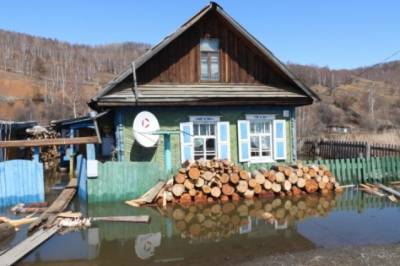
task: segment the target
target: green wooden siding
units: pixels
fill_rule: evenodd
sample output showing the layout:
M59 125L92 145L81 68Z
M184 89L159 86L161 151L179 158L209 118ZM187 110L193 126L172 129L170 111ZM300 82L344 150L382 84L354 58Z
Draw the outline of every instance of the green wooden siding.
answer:
M103 164L100 162L97 178L87 180L87 189L89 202L99 202L118 201L130 199L138 197L143 194L155 184L159 180L166 180L176 172L176 168L169 173L165 172L162 166L155 162L107 162ZM336 177L338 182L342 184L356 184L368 182L386 182L400 179L400 157L381 157L367 159L363 158L353 159L346 159L307 161L304 163L311 164L322 164L327 166L333 173ZM272 164L253 164L249 165L243 164L243 168L250 171L261 167L270 168Z
M98 170L98 177L96 178L87 180L87 190L89 202L107 202L130 199L139 197L160 180L166 180L168 176L158 164L149 162L108 162L104 163L99 163Z
M158 107L148 108L124 108L118 109L116 113L122 113L124 129L123 133L124 137L125 161L142 162L155 162L162 166L164 165L163 150L163 137L161 136L157 147L151 148L144 148L134 142L132 127L134 117L141 111L146 110L152 112L159 120L161 131L173 130L178 131L180 123L189 121L189 116L199 115L220 116L220 121L228 121L230 124L230 140L231 160L237 162L238 160L237 121L245 119L245 114L275 114L277 119L284 119L287 121L286 125L287 145L287 162L293 159L293 153L292 155L295 140L293 139L295 126L293 118L283 118L283 110L290 110L291 113L295 111L293 107L246 106L234 107L219 107L210 106L206 107L186 107L162 108ZM179 166L181 162L180 147L180 136L176 134L171 136L171 146L172 164L175 168Z

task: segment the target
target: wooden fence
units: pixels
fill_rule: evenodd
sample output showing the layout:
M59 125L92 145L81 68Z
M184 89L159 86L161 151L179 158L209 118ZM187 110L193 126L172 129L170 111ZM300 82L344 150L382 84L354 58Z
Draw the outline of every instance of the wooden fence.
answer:
M327 166L333 173L341 184L356 184L368 182L385 182L399 180L400 174L400 157L373 157L369 158L362 158L340 159L333 159L329 160L325 159L304 161L308 164L322 164Z
M300 156L307 159L323 158L324 159L342 159L362 157L366 158L375 157L400 156L400 146L387 144L386 145L378 144L370 144L366 142L345 141L335 140L305 140L302 145L300 152Z
M10 160L8 161L0 162L0 207L12 205L22 202L26 203L44 201L44 179L43 164L37 160Z

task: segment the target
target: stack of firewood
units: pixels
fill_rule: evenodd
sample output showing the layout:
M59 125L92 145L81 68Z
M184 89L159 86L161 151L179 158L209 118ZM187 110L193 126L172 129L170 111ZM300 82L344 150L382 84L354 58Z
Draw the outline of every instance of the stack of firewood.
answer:
M40 154L40 159L45 165L45 169L49 169L57 167L59 161L60 155L60 153L57 147L58 146L44 146L46 147L41 147ZM51 128L47 128L40 126L34 126L34 127L26 130L27 133L32 136L30 139L36 140L41 139L55 139L60 137L59 133L53 129Z
M224 202L231 200L238 200L242 198L250 199L256 196L261 197L267 197L277 195L283 196L287 195L292 196L298 196L303 194L319 192L326 194L334 190L340 190L340 186L330 171L324 166L296 164L291 166L285 165L276 165L271 167L271 169L262 168L249 172L242 169L236 164L225 160L215 160L200 160L189 163L185 163L175 176L172 185L165 189L165 193L159 195L165 201L177 201L184 204L193 202L200 203L212 203L218 200Z
M170 206L163 210L164 214L172 218L176 229L180 232L182 237L198 240L208 239L217 240L228 238L237 233L251 230L249 223L253 219L265 220L277 227L291 227L298 221L310 217L326 216L335 206L336 202L333 196L323 196L311 195L308 197L300 197L292 199L286 198L277 198L273 200L264 201L258 200L246 200L239 202L228 202L223 204L201 205L193 205L186 207L178 205Z

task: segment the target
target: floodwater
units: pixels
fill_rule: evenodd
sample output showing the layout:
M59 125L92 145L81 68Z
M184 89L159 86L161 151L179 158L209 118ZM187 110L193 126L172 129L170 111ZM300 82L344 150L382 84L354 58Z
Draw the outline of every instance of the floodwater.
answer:
M162 264L179 265L200 265L215 263L243 262L263 256L312 250L319 248L333 248L347 246L358 246L391 244L400 242L400 207L390 202L352 190L346 190L342 195L312 196L296 199L290 198L246 200L234 203L182 207L178 205L162 209L150 207L136 209L122 203L104 204L85 204L76 199L70 209L80 211L89 217L102 216L147 214L151 216L151 224L140 224L105 222L97 222L87 229L62 234L57 234L21 261L20 265L156 265ZM26 237L26 228L22 228L14 238L0 244L0 250L14 245ZM271 214L273 218L265 219L265 213Z

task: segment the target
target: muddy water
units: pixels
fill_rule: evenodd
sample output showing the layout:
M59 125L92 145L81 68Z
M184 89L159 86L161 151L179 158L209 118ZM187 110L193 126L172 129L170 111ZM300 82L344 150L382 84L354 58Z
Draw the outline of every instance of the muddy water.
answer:
M262 256L312 250L318 248L331 248L347 246L359 246L396 243L400 241L400 208L385 200L382 200L351 190L339 196L332 195L323 197L313 196L295 199L248 200L235 203L218 204L202 206L170 206L166 209L148 208L135 209L120 203L87 205L76 200L73 204L72 209L81 211L88 216L125 215L149 214L152 220L150 224L137 224L97 222L89 229L55 236L41 246L22 261L20 265L50 265L54 264L73 265L148 265L164 263L181 265L216 264L247 261ZM12 246L23 238L25 233L23 228L7 245Z

